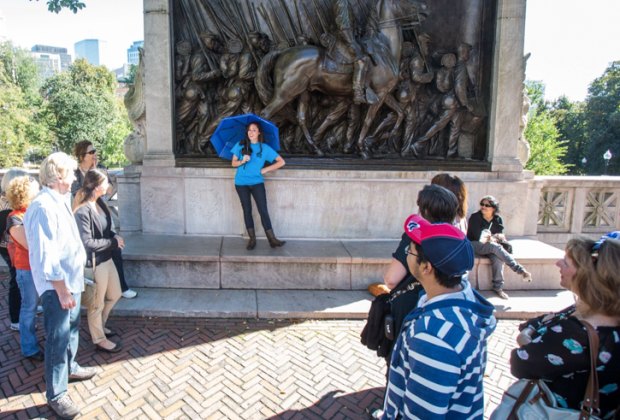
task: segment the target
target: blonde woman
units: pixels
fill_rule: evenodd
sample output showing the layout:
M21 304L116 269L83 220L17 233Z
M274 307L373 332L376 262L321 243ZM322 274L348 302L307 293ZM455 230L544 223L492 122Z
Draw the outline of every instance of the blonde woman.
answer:
M112 254L114 250L125 247L123 238L113 232L110 212L105 203L101 198L105 194L108 187L108 180L104 173L96 169L90 169L84 176L82 187L78 190L74 202L74 211L79 233L87 255L86 267L92 267L94 254L95 269L94 278L94 286L95 290L92 300L88 302L87 317L91 338L98 351L114 353L121 350L121 342L113 342L107 338L115 334L104 326L112 309L121 296L121 288L118 274L112 259Z
M620 390L620 232L611 232L596 242L584 237L569 240L566 246L564 258L557 262L561 277L561 286L573 292L576 297L576 304L557 313L535 318L519 326L522 331L517 340L520 347L512 351L510 360L511 372L516 378L543 379L554 394L559 407L580 410L591 367L587 332L581 321L586 321L594 327L599 339L599 349L596 358L599 392L599 418L614 418L613 410L619 408Z
M39 191L39 183L30 176L19 176L9 183L6 195L12 210L8 215L6 231L9 237L7 249L10 255L11 262L16 271L16 278L21 296L21 306L19 316L20 344L23 356L40 362L44 360L43 352L39 348L35 330L37 306L39 298L33 279L29 261L27 241L23 221L26 210Z

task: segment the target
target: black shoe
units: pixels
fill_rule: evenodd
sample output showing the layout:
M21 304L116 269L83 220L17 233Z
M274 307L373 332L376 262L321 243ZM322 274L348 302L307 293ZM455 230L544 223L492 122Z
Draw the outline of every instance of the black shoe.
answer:
M44 360L44 353L40 351L25 357L28 359L35 360L33 361L43 362Z

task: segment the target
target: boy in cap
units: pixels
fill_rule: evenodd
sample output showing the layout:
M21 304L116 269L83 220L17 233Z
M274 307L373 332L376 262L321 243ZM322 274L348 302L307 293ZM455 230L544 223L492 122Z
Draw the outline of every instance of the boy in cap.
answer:
M420 298L417 308L405 318L401 334L393 351L384 407L384 419L401 418L482 418L484 409L483 398L483 375L486 363L486 345L488 337L495 329L496 321L493 315L493 306L475 291L463 275L473 267L474 256L471 244L459 229L449 224L432 224L420 216L411 214L405 223L405 231L411 242L407 254L407 261L410 271L421 284L425 292Z

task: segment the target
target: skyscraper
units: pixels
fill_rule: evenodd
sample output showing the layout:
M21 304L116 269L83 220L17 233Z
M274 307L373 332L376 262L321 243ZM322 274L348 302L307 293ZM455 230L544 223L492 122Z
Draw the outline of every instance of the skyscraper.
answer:
M106 43L103 41L96 39L85 39L74 44L76 59L83 58L87 60L90 64L95 65L101 65L101 57L103 56Z

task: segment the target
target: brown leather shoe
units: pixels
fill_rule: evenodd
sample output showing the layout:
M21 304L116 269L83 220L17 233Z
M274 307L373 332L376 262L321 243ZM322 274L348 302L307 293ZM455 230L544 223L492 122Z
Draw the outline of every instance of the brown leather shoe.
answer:
M368 286L368 291L375 297L381 295L390 293L390 290L385 284L381 283L374 283Z

